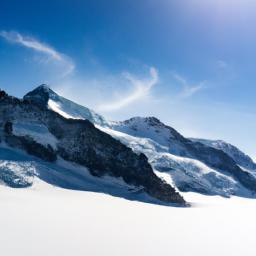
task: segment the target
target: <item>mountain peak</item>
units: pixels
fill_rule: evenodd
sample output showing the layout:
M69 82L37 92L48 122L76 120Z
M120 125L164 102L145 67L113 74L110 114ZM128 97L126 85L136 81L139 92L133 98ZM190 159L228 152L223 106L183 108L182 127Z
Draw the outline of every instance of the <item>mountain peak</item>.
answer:
M33 95L42 93L51 94L57 94L46 84L42 84L40 85L33 90L31 91L27 94L24 96L31 94L29 95L33 94Z
M0 89L0 99L7 97L8 95L5 91Z
M46 84L43 84L39 85L36 89L50 90L50 86Z
M54 92L48 85L42 84L24 96L24 100L32 102L44 108L50 109L56 112L66 118L77 119L86 119L95 124L103 126L109 126L109 125L105 118L96 113L92 110L86 107L82 106L63 97Z
M153 116L149 117L141 117L137 116L139 117L133 117L129 119L124 121L125 124L129 124L142 123L142 122L153 126L156 125L162 124L160 120Z
M48 101L51 96L55 96L56 94L49 86L45 84L41 84L41 85L37 87L33 90L28 93L23 97L24 99L37 104L41 106L46 106L48 103Z

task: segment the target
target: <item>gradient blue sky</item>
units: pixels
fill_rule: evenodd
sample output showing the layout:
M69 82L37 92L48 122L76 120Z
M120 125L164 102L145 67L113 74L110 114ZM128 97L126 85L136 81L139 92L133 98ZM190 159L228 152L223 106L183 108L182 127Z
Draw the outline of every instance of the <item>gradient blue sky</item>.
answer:
M19 98L39 84L46 83L62 95L94 109L110 119L124 119L134 116L156 116L182 133L187 136L226 140L238 146L252 157L256 157L256 104L255 100L256 90L255 84L256 34L256 0L140 0L136 1L112 0L71 0L17 1L11 0L0 0L0 87Z

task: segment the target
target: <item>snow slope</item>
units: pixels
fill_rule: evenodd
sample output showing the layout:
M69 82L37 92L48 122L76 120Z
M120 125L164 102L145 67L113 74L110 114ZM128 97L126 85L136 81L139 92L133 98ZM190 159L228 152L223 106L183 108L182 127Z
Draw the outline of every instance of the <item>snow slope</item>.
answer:
M128 134L135 137L147 138L152 140L163 146L167 147L169 152L173 154L180 155L184 150L183 142L184 138L174 129L163 124L157 118L153 117L134 117L125 121L112 123L111 129L118 131Z
M37 187L37 184L43 181L48 184L57 187L76 190L97 192L119 197L125 198L129 200L135 200L149 203L164 204L158 200L153 198L142 191L142 188L129 185L121 178L117 178L106 175L102 177L96 177L91 175L87 168L84 167L77 164L65 161L63 159L59 158L56 163L50 163L27 154L22 151L8 147L3 144L0 144L0 185L7 185L14 188L28 187L31 186Z
M49 145L53 148L56 149L57 139L51 134L46 126L39 123L33 122L31 121L30 123L17 121L13 125L13 134L19 136L28 136L32 138L37 142L45 146Z
M143 255L150 256L160 255L185 256L224 256L228 255L237 256L254 256L256 253L254 233L256 228L255 216L256 206L255 201L235 197L228 200L220 197L208 197L192 193L184 193L186 198L195 203L193 207L187 209L168 207L129 201L102 194L87 192L66 190L50 186L44 183L40 183L33 187L26 189L16 189L0 186L0 233L1 255L8 256L24 255L29 256L68 256L72 255L79 256L89 255L94 256L131 256L139 256Z
M238 165L248 170L255 171L256 171L256 164L251 158L236 147L233 145L222 140L211 140L203 139L191 138L191 140L199 142L217 149L221 150L226 153L236 161Z
M149 161L154 168L156 173L159 176L164 177L161 173L168 174L170 179L168 181L182 191L196 191L204 194L215 195L221 195L227 197L235 194L241 196L251 197L251 193L245 189L235 180L232 177L219 172L212 168L197 160L189 158L177 156L169 153L168 148L161 145L150 139L131 136L124 133L107 128L96 126L101 130L109 134L131 148L136 152L143 152L148 157Z
M66 118L81 119L87 119L92 122L104 126L108 126L108 123L106 119L92 110L88 108L79 105L59 95L52 90L46 85L41 85L34 90L25 95L24 99L32 101L40 104L58 113Z

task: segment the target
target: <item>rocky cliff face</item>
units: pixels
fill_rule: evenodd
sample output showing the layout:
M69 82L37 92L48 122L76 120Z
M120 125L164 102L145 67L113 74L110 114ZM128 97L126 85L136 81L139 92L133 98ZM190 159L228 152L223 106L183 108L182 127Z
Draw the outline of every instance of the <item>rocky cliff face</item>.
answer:
M121 177L127 184L131 184L140 187L151 196L164 202L171 203L185 204L184 200L171 186L160 179L154 173L144 154L136 154L129 148L113 138L109 135L95 128L93 124L87 120L83 120L67 119L52 111L46 108L44 104L47 99L47 95L39 98L35 101L28 97L23 100L11 97L2 91L0 93L0 115L1 139L10 146L24 150L28 153L47 161L55 161L58 156L68 161L77 163L88 168L92 174L99 177L105 175L110 175L114 177ZM18 123L29 125L33 125L37 127L46 127L50 135L55 137L56 141L56 145L44 144L39 141L35 131L31 132L28 130L27 134L15 134L13 127L17 126Z

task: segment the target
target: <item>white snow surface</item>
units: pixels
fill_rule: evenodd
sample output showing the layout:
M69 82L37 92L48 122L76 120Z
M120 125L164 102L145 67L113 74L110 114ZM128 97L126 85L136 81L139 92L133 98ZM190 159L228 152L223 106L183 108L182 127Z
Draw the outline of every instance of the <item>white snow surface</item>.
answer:
M92 122L98 124L102 126L109 126L109 122L102 116L96 113L92 110L88 108L79 105L71 101L60 96L53 92L49 95L48 106L48 108L56 112L66 118L71 119L87 119Z
M220 197L212 197L191 193L185 193L185 198L194 204L192 208L176 208L136 202L97 193L67 190L53 187L43 182L39 182L29 189L13 189L0 185L0 232L1 256L35 256L69 256L73 255L78 256L88 255L93 256L131 256L139 256L143 255L150 256L160 255L185 256L222 256L226 255L239 256L243 255L250 256L256 255L255 239L254 234L256 227L255 217L256 205L254 200L238 198L225 199Z
M58 141L55 136L52 135L49 131L47 127L42 124L29 122L15 122L13 125L13 134L17 135L18 136L28 136L32 138L37 142L43 145L47 146L48 144L54 148L55 149L56 149L56 145Z
M48 100L48 105L50 109L56 112L62 116L68 119L82 119L80 118L82 117L78 116L71 115L61 109L63 109L63 107L61 103L57 103L57 102L51 99Z

